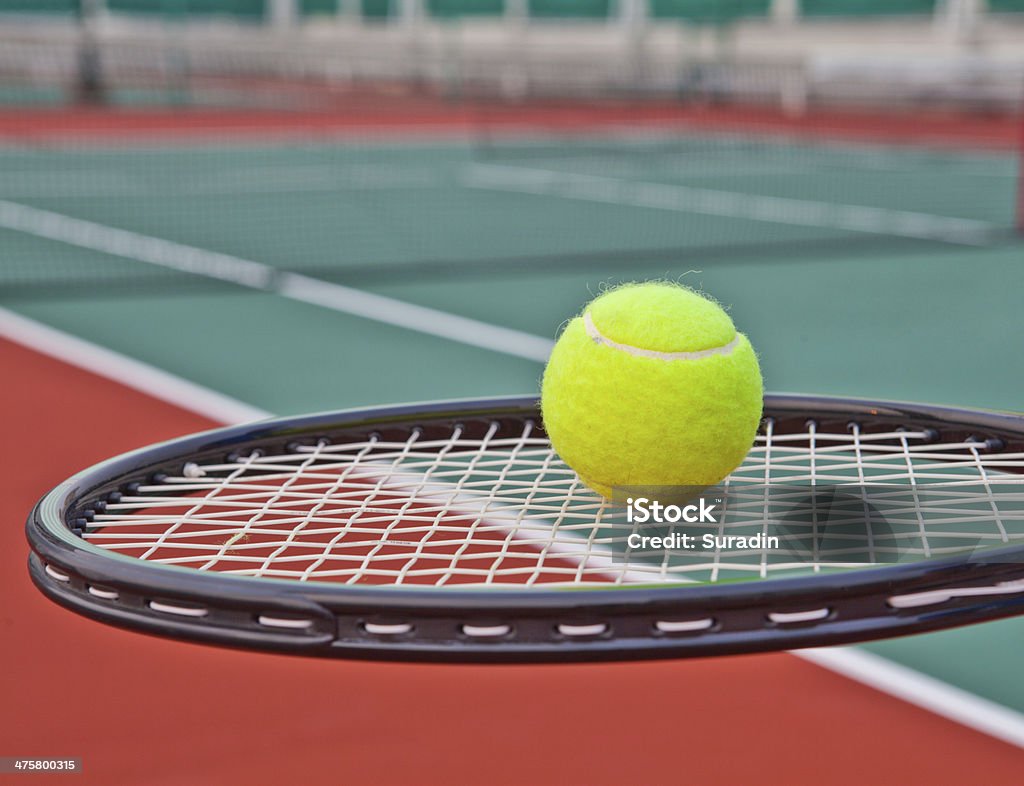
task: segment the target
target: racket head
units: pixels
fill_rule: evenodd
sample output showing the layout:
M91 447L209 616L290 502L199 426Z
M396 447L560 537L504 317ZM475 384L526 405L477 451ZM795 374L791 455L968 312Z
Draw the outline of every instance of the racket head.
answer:
M844 643L936 629L1024 612L1024 588L1016 589L1024 561L1022 540L964 554L853 569L687 584L635 575L608 562L606 553L585 555L583 575L609 573L612 581L535 581L523 587L510 567L511 582L474 580L442 585L427 572L425 583L399 582L396 567L378 583L368 571L323 577L230 574L175 560L143 559L91 541L106 529L112 501L142 496L184 477L190 467L237 465L243 457L304 457L321 445L345 450L340 466L352 465L352 450L372 454L366 445L383 445L387 458L416 441L435 457L448 445L462 445L471 454L490 456L487 446L507 442L501 462L516 445L529 445L560 484L571 484L564 503L599 510L603 503L572 480L572 473L549 454L535 397L519 397L406 405L277 419L215 430L135 451L95 466L61 484L38 502L27 523L32 579L45 594L62 605L98 620L152 633L230 646L314 655L387 659L501 662L630 659L720 654ZM792 451L821 434L849 432L853 424L861 435L913 433L923 444L952 445L947 461L960 466L965 455L1011 457L996 465L1016 483L1023 469L1024 419L1016 415L894 403L801 396L767 396L764 443L785 435ZM404 521L386 502L377 512L381 521ZM563 553L550 557L559 579L572 571L561 564ZM466 467L457 462L448 470L456 476ZM543 475L528 481L544 489ZM770 478L772 458L762 460ZM140 503L131 510L153 514ZM499 510L516 507L507 499Z

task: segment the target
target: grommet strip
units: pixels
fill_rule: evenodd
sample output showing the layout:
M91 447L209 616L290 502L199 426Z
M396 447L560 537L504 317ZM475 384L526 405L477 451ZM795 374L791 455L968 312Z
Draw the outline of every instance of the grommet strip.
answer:
M188 607L184 607L155 601L151 601L147 604L152 610L165 613L197 618L201 618L207 616L209 612L206 608Z
M828 617L831 611L828 607L824 607L818 609L796 612L773 612L768 614L768 618L771 622L784 625L816 621L822 620Z
M713 627L715 623L714 617L693 620L677 621L659 620L655 622L655 627L659 632L666 633L674 633L693 632L707 630Z

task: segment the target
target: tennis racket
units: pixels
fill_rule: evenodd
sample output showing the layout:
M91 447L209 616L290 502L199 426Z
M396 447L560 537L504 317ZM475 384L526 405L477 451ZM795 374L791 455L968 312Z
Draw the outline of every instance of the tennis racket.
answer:
M86 470L58 486L40 501L28 520L31 577L49 598L90 618L146 632L216 644L305 655L435 661L567 661L696 656L836 644L934 630L1024 612L1024 416L896 403L768 395L760 434L747 459L716 492L717 523L689 525L714 536L775 534L778 548L720 546L631 553L630 536L638 531L624 507L591 493L552 451L534 398L457 401L350 411L280 419L220 429L135 451Z

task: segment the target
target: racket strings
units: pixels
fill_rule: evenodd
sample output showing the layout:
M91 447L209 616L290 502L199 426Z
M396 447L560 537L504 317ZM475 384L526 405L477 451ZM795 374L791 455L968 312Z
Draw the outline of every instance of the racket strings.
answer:
M771 419L744 462L721 487L718 521L700 530L715 537L712 548L635 554L627 542L638 526L628 521L625 508L593 494L556 455L535 423L526 419L515 429L497 423L470 438L458 424L441 438L410 428L404 440L378 436L346 443L319 442L272 453L251 452L227 461L185 464L179 473L138 487L98 512L85 538L93 544L146 561L238 575L354 584L491 586L514 585L573 586L750 579L927 558L1024 540L1024 452L989 452L987 443L941 440L930 430L866 432L854 425L846 432L823 431L811 420L803 431L779 433ZM778 537L778 548L768 548L767 535ZM759 535L760 546L738 545Z

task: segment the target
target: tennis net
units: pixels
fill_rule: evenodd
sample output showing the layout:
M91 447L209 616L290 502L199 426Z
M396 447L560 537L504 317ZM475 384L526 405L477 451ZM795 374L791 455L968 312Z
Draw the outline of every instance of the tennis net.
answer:
M264 31L213 26L197 28L112 27L86 41L75 27L39 31L36 26L5 33L0 66L0 166L0 238L7 252L0 268L0 299L163 293L242 292L274 287L284 272L342 285L364 286L392 279L435 281L584 269L598 273L675 275L707 264L778 256L824 258L860 249L953 251L1019 244L1024 220L1020 168L1024 115L998 78L979 92L908 96L908 85L869 88L846 81L813 81L805 64L748 60L677 64L653 56L630 71L604 45L553 53L533 45L502 59L464 47L451 54L387 29L370 45L339 37L274 38ZM248 265L263 270L257 287L218 272ZM390 40L386 55L373 48Z

